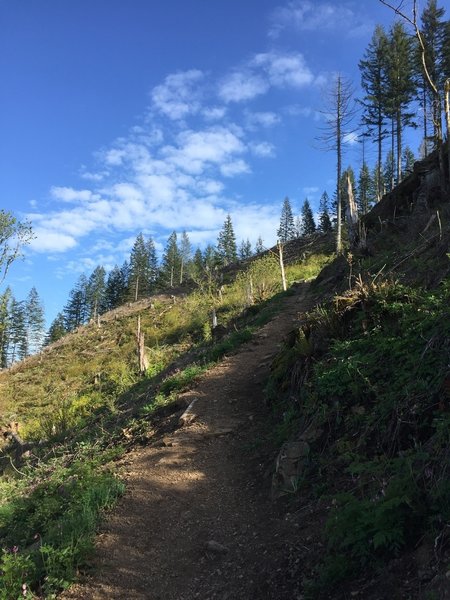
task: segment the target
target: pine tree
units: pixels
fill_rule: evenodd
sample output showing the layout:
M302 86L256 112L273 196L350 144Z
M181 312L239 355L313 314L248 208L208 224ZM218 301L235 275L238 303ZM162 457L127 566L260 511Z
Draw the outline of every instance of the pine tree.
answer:
M65 321L64 316L61 311L55 318L52 322L47 333L44 344L45 346L49 345L63 337L67 332L65 326Z
M302 235L306 236L313 234L316 230L316 225L314 219L313 213L308 199L305 199L301 209L302 227Z
M421 18L421 33L425 48L425 62L430 76L439 90L443 89L445 78L449 76L449 71L445 71L446 54L450 52L446 43L446 24L443 18L446 10L437 7L437 0L428 0L427 4L422 13ZM426 98L431 106L431 115L434 132L434 145L436 146L438 142L438 131L442 131L442 107L441 96L434 94L425 78L423 86ZM423 68L420 60L418 66L420 76L423 78Z
M239 257L241 260L245 260L251 257L252 255L251 243L248 237L246 241L242 240L239 249Z
M395 175L396 171L395 166L395 158L391 149L386 156L385 162L383 166L383 178L384 188L387 192L391 192L395 185Z
M12 294L11 290L8 286L4 292L0 296L0 368L6 368L8 365L8 349L10 337L10 318Z
M181 236L180 245L180 284L182 284L185 276L189 273L190 265L192 257L192 247L188 236L186 232L187 231L183 231Z
M381 193L381 198L386 192L383 173L383 166L381 165L375 164L372 172L371 181L370 192L369 197L372 203L375 203L379 201L379 193ZM381 176L381 181L377 181L379 176Z
M329 213L329 199L328 195L326 191L324 191L321 197L319 204L319 220L318 229L323 233L328 233L332 231L332 225Z
M410 148L406 147L403 151L402 156L402 168L405 175L408 175L412 173L414 168L415 158L414 154Z
M73 288L69 294L69 299L63 310L65 329L69 332L86 323L88 316L87 291L88 282L85 275L81 275Z
M181 265L181 258L177 240L177 235L174 230L169 236L162 259L162 264L160 272L161 284L163 286L168 286L172 287L179 281L179 277Z
M277 237L281 243L285 243L290 240L295 239L296 235L296 231L295 227L293 214L292 209L289 198L285 197L282 208L280 220L280 225L277 231Z
M128 264L126 261L121 269L116 264L108 275L106 282L105 293L105 310L111 310L121 306L124 302L125 304L128 291L128 279L127 275L128 269Z
M23 359L28 355L28 348L26 322L25 303L21 301L16 301L14 297L12 297L11 302L9 332L10 330L8 352L8 365Z
M156 278L154 262L156 257L154 250L154 245L152 241L145 241L142 233L139 233L135 241L130 255L129 270L129 296L132 301L147 297L151 294L152 285Z
M30 291L25 304L25 311L27 335L27 339L28 353L33 354L39 352L43 345L45 334L45 321L44 308L35 286Z
M401 161L403 133L405 127L414 125L413 119L414 115L410 106L415 94L414 75L414 61L412 40L401 23L396 22L388 35L388 91L386 108L392 123L392 139L396 138L396 173L395 182L400 182L402 178L402 165Z
M361 167L358 182L358 189L357 200L358 212L363 215L368 212L371 204L370 199L370 193L372 184L371 179L370 171L368 166L366 162L364 161Z
M228 214L222 229L219 234L217 244L217 253L219 262L222 266L226 266L236 261L237 259L237 251L236 240L230 214Z
M89 278L87 283L86 296L88 320L95 319L106 310L106 273L103 266L97 266Z
M259 236L256 243L255 248L255 254L259 254L263 252L264 252L263 240L262 240L261 236Z
M386 106L388 90L388 38L382 26L378 25L376 28L363 59L359 64L361 75L361 84L366 96L362 99L363 111L363 124L367 129L367 133L377 144L377 166L379 170L375 181L381 183L382 143L388 134L386 126ZM376 200L380 201L382 194L382 188L376 188Z

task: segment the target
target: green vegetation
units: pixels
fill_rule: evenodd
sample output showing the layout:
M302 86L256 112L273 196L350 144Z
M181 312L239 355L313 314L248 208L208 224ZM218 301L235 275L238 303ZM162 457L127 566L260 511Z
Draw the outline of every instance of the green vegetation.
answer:
M360 280L354 289L312 312L307 323L297 332L296 339L276 360L266 392L276 411L284 415L275 435L289 437L295 431L315 431L311 445L311 464L308 476L302 480L303 492L308 488L322 498L332 505L323 534L328 550L315 582L309 584L311 598L327 592L350 574L379 566L425 536L436 537L450 516L450 487L447 476L450 421L448 409L448 361L450 346L450 317L448 310L450 283L446 280L438 290L428 291L387 281L367 284Z
M10 600L35 594L50 598L73 581L79 572L86 568L98 522L104 511L112 506L124 488L118 479L114 462L127 447L151 436L151 419L161 411L179 411L178 395L194 384L208 368L251 338L255 330L271 319L282 306L283 293L276 257L268 255L253 261L228 284L177 297L160 296L107 313L100 321L83 327L48 347L43 353L0 373L1 410L5 422L19 422L19 432L32 450L21 457L7 453L0 456L3 475L0 481L0 544L3 549L0 561L0 599ZM286 269L290 281L313 277L329 257L310 256ZM137 314L144 334L149 367L144 377L139 375L136 348ZM219 321L221 338L211 326L213 308Z

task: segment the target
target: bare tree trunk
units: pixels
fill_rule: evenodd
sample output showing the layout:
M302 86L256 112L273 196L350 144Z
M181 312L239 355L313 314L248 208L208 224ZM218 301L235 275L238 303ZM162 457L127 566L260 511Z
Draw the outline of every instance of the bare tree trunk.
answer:
M137 335L136 333L137 341L137 347L139 366L139 372L142 376L145 374L148 368L149 364L145 349L145 338L144 334L141 330L141 324L140 315L138 315L137 328Z
M338 75L337 82L337 99L336 106L337 110L336 119L336 139L337 161L337 187L336 191L337 203L337 224L336 247L337 254L342 254L342 206L340 188L342 153L342 146L341 148L342 140L341 138L342 134L341 125L342 121L341 108L341 79Z
M139 300L138 299L139 281L139 275L137 275L136 279L135 296L135 301Z
M281 243L282 242L278 242L279 259L281 274L282 281L283 291L287 291L287 285L286 281L284 265L283 256L283 247Z
M445 111L447 134L448 168L448 174L447 187L450 187L450 79L447 79L445 83Z

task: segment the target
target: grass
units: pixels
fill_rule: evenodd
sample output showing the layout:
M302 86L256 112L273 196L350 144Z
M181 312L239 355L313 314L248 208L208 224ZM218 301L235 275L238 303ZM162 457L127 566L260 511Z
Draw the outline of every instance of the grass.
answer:
M121 444L129 444L145 437L149 421L162 409L176 405L178 395L193 385L213 365L251 339L256 329L268 322L281 309L284 297L276 264L272 259L263 263L255 260L248 271L223 288L219 298L197 292L175 301L162 298L140 311L141 329L144 333L150 365L144 378L137 373L135 338L137 315L127 314L104 319L100 327L90 325L60 341L40 355L0 373L0 409L8 420L20 422L20 435L33 444L30 456L19 463L4 456L1 460L5 470L0 482L0 545L2 549L0 561L0 600L37 595L50 598L69 585L88 564L98 523L105 511L112 507L123 490L123 484L117 479L114 461L124 452ZM222 339L215 340L209 324L213 307L228 332ZM291 280L311 271L310 261L304 261L304 272L298 267L288 267L287 272ZM249 307L248 286L250 275L255 293L254 304ZM183 366L165 378L164 371L175 368L179 359Z

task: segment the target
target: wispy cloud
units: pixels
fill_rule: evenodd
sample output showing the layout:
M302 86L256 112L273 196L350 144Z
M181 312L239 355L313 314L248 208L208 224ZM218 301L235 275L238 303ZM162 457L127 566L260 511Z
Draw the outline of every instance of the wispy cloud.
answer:
M301 88L315 83L316 78L308 66L302 54L297 52L289 52L271 51L256 54L250 59L220 81L218 91L218 95L225 103L249 101L268 92L272 87L281 88Z
M278 7L273 11L270 21L269 37L273 39L279 38L283 31L288 30L299 32L330 32L335 31L347 37L355 37L367 34L373 28L373 24L368 22L363 14L354 10L350 5L343 2L336 3L306 0L292 0L286 4Z
M167 76L163 84L156 86L151 93L154 108L169 118L175 120L182 119L199 111L200 107L201 88L198 85L205 75L199 70L193 69L188 71L172 74Z

